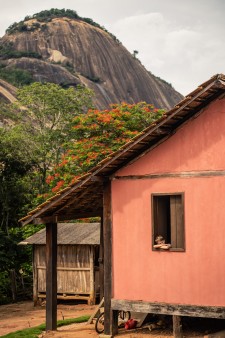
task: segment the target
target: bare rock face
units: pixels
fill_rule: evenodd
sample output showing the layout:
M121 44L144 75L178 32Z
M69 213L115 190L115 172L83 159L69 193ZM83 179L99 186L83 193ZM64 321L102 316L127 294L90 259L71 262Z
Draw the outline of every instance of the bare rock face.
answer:
M15 87L7 82L1 79L0 80L0 101L12 103L16 100L15 95L16 97L16 87Z
M39 22L35 19L28 20L23 23L28 27L25 31L18 31L11 34L6 34L0 41L0 45L10 44L14 51L21 52L21 57L12 58L13 56L4 60L5 68L15 67L29 71L32 75L35 81L52 82L67 86L82 84L94 90L95 94L94 104L97 108L102 109L108 108L110 103L119 103L121 102L134 103L141 101L154 104L157 108L162 108L169 109L182 99L182 95L177 92L166 82L156 77L146 70L139 60L129 53L118 40L107 32L101 29L79 19L63 18L55 18L48 22ZM29 57L33 52L40 58Z

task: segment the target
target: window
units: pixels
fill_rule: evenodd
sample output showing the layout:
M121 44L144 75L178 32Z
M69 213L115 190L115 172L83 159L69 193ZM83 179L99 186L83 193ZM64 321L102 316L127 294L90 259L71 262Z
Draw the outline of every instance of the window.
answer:
M175 193L173 194L152 194L152 213L153 235L153 245L155 244L155 240L157 236L161 235L164 239L166 243L170 243L171 245L170 251L184 251L184 193ZM155 250L155 248L152 249Z

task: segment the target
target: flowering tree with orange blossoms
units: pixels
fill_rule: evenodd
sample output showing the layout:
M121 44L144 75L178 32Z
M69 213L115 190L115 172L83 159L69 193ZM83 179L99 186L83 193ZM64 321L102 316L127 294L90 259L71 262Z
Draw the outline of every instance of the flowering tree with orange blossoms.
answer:
M155 109L154 106L145 102L140 102L136 104L128 104L124 103L111 105L111 109L102 111L96 110L89 110L87 114L81 114L73 119L73 127L72 140L65 145L68 150L63 156L60 163L54 167L52 171L48 176L46 181L50 188L52 194L57 192L71 183L75 182L77 178L95 166L99 162L113 152L117 150L123 145L130 140L150 124L161 117L164 111L161 109Z

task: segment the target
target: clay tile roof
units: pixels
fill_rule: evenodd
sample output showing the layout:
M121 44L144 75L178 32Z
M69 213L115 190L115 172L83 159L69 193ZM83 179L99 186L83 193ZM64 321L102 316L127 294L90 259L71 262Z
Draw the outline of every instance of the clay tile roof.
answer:
M111 177L119 169L135 160L161 143L173 135L176 130L184 123L194 116L199 113L211 102L225 93L225 75L221 74L217 74L202 84L188 95L174 107L163 115L160 119L156 121L115 152L103 160L94 168L84 175L76 182L61 191L33 210L25 217L20 220L22 224L46 222L54 219L55 221L72 220L84 217L101 216L103 207L103 189L104 179Z

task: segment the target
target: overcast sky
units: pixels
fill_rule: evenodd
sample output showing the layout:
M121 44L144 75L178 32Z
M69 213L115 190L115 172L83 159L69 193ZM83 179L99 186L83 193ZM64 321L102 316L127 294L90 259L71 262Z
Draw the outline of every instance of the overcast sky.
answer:
M148 71L172 84L175 89L185 96L203 82L218 73L225 73L225 0L62 0L0 0L0 36L4 35L8 26L15 22L23 20L26 15L32 15L45 9L57 8L74 9L79 16L91 18L116 36L131 53L135 50L139 52L137 56Z

